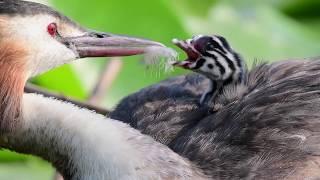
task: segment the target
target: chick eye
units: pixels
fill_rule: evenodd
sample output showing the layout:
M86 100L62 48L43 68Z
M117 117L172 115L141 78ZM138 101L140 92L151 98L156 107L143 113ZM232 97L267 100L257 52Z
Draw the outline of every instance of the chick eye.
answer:
M215 46L213 44L209 43L207 43L205 47L206 51L211 51L215 49Z
M55 36L57 33L57 24L55 23L50 23L47 28L48 33L52 36Z

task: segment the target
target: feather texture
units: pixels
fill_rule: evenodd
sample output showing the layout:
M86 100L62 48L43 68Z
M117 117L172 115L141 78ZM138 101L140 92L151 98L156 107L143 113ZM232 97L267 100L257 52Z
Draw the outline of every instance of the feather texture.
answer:
M218 179L299 179L303 178L310 179L320 177L319 165L320 141L320 58L302 60L282 61L270 64L259 64L246 74L246 82L242 85L230 85L226 87L224 92L217 98L217 111L211 112L203 107L199 107L196 101L205 89L208 79L195 74L173 78L144 89L124 99L110 116L123 121L138 129L143 133L151 136L158 141L168 146L180 155L187 158L202 169L210 177Z
M173 69L173 63L176 62L178 55L176 51L172 49L167 47L153 46L146 49L144 57L144 63L148 66L153 66L160 67L162 70L163 68L165 72L172 71Z

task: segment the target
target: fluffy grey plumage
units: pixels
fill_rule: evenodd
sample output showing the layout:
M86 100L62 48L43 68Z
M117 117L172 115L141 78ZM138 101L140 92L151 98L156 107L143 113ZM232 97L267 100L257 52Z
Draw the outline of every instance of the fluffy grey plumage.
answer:
M247 80L245 85L230 85L217 100L216 112L211 113L206 109L197 105L197 100L205 89L206 79L194 74L174 78L144 89L124 99L111 115L112 118L125 120L132 126L153 137L157 140L167 145L176 152L192 161L213 178L220 179L279 179L320 178L320 150L320 58L310 60L284 61L271 64L261 64L252 69L246 76Z

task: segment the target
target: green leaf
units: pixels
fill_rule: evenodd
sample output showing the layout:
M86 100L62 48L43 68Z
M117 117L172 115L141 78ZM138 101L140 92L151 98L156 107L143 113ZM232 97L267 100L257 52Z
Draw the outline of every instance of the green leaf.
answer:
M63 92L64 95L75 97L80 99L84 99L86 97L86 93L80 80L80 76L76 75L73 69L70 65L64 65L64 66L54 69L50 71L31 80L33 83L52 90L55 91L59 92Z
M7 150L3 150L1 151L0 152L0 162L23 162L27 161L30 157L29 156L21 155Z
M53 178L54 171L48 163L41 161L38 160L40 159L35 159L22 163L1 163L0 166L0 179L3 180L9 180L7 179L14 180L20 180L24 179L37 180L49 180Z
M18 154L7 150L2 150L4 151L0 151L0 179L6 179L15 180L26 179L39 180L52 179L54 170L52 168L50 164L39 159L39 158L27 155Z
M167 1L171 1L176 10L178 10L183 13L185 14L202 17L207 16L210 8L213 7L217 0L200 0L202 1L196 0L169 0Z

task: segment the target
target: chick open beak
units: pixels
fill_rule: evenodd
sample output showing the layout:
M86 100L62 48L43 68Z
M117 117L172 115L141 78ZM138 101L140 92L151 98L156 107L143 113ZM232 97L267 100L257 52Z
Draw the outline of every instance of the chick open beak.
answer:
M172 42L177 46L183 50L187 55L187 59L186 59L182 61L177 61L172 64L175 66L181 67L186 69L190 69L192 64L196 63L196 62L199 58L200 57L200 53L194 48L191 42L191 39L187 40L183 40L173 39Z

